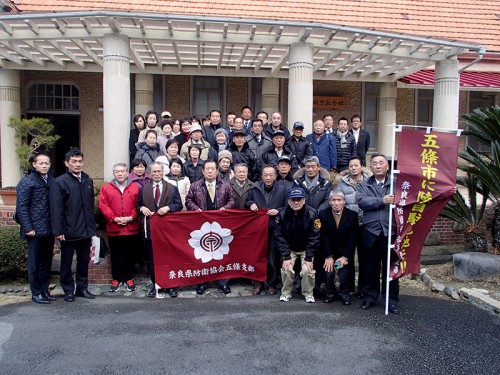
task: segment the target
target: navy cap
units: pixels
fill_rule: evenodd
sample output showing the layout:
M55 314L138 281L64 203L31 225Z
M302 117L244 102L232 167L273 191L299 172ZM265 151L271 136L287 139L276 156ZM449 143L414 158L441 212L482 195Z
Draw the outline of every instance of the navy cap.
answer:
M298 128L304 129L304 124L302 122L298 121L294 123L293 126L294 130L296 128Z
M288 199L299 198L305 198L305 193L303 189L299 187L293 187L295 188L291 188L288 192Z
M272 139L273 138L276 136L280 136L280 135L284 137L285 137L285 133L283 131L279 130L275 131L272 135Z
M291 159L287 156L286 155L282 155L280 158L279 156L278 163L283 162L281 161L288 162L291 166L292 162Z

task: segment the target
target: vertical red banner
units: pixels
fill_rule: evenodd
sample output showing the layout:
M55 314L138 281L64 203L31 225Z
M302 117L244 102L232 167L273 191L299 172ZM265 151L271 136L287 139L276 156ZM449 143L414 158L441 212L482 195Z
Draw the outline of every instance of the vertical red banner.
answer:
M162 216L154 215L151 219L151 235L153 247L155 275L156 281L160 288L169 288L193 285L228 278L246 278L265 282L267 269L267 242L269 217L264 209L254 213L249 210L198 211L194 211L173 213Z
M395 250L400 260L391 265L390 274L392 278L397 278L409 273L420 273L420 253L426 237L434 221L453 194L456 181L459 139L456 132L450 133L423 130L403 129L399 137L398 168L400 172L397 176L394 189L396 207L394 211L397 227Z

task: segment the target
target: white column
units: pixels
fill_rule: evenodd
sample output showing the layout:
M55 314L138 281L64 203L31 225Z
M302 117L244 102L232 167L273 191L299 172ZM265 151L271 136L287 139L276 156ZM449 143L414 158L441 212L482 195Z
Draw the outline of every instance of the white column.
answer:
M1 170L2 180L2 187L12 186L16 186L21 177L20 166L19 160L14 149L19 141L15 139L15 133L13 129L8 127L10 117L20 119L20 76L19 71L13 70L0 69L0 109L1 153L1 160L2 166Z
M376 150L391 159L392 145L392 128L388 126L396 123L396 108L397 88L395 83L389 82L387 83L383 83L380 88L379 105L379 115L378 134Z
M279 79L275 78L264 78L262 81L262 110L269 114L269 119L270 121L271 114L275 112L279 112L279 95L280 83Z
M134 114L140 114L145 115L147 111L153 109L153 94L154 88L153 75L149 74L135 74L135 109Z
M288 105L288 124L293 125L294 122L299 121L304 122L304 134L308 134L312 132L313 96L313 49L312 44L299 42L290 45L289 70Z
M128 146L130 123L130 70L129 47L129 37L119 34L105 34L103 44L103 89L104 121L104 180L109 181L113 178L112 169L113 165L120 162L128 163L129 159Z
M441 128L454 129L458 129L459 109L459 67L458 60L455 58L436 62L433 111L433 127Z

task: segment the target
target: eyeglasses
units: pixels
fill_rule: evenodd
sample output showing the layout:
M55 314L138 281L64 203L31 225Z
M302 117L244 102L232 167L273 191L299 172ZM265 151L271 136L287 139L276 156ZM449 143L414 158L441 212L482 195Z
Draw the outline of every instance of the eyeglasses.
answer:
M290 198L290 200L294 202L298 202L303 201L301 200L305 198Z

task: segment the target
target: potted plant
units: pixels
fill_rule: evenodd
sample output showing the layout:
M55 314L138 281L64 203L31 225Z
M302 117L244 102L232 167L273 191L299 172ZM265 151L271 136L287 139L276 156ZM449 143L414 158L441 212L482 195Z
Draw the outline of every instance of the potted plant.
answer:
M17 141L17 145L15 151L20 161L21 176L26 176L31 169L31 162L34 156L40 152L47 152L53 147L60 136L54 134L54 125L48 119L42 118L18 119L11 117L7 126L15 130L15 137ZM5 187L0 190L0 196L5 205L15 205L15 187Z

